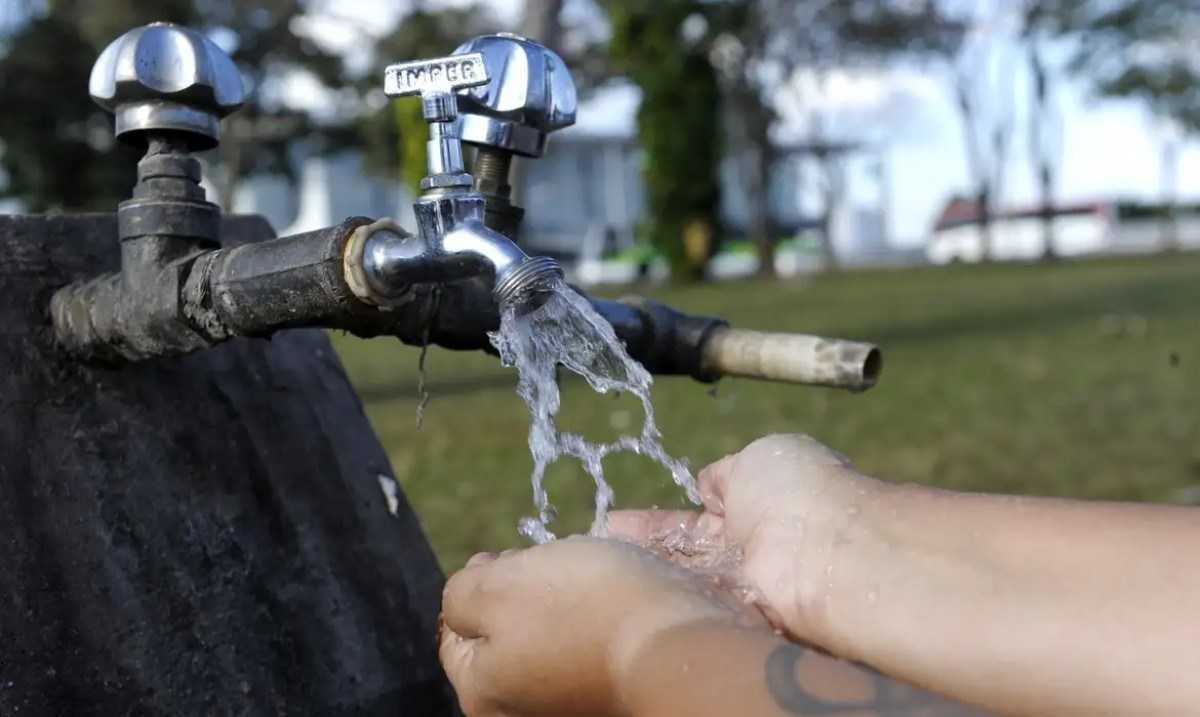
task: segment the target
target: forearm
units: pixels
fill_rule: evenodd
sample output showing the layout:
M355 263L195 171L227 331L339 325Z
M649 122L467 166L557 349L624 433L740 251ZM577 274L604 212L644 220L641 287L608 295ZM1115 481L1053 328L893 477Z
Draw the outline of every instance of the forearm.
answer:
M1200 697L1193 673L1200 662L1200 626L1193 617L1200 600L1200 515L1190 509L962 494L907 487L881 489L867 501L839 547L832 550L828 601L821 611L821 641L835 651L911 681L972 702L1008 712L1068 714L1184 713L1193 710Z
M977 714L971 710L891 680L871 670L832 658L816 651L787 642L764 629L743 629L721 624L701 624L667 631L654 639L637 654L625 676L625 701L634 717L671 717L684 714L700 717L736 715L754 717L839 714L944 717Z

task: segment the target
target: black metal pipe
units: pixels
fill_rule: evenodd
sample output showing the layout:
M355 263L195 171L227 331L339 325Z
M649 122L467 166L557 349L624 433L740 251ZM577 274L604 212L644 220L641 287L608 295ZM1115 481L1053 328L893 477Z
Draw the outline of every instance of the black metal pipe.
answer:
M419 345L427 339L430 343L455 350L493 350L486 334L499 328L499 314L485 282L465 281L440 286L435 293L432 287L425 287L414 293L403 311L337 317L334 325L359 336L395 335L408 344ZM590 297L584 294L598 313L611 324L631 356L644 365L651 373L663 375L687 375L704 382L711 382L720 377L706 368L702 360L704 346L714 330L727 325L722 319L684 314L658 302L638 297L613 300Z
M625 342L628 352L652 373L660 375L686 375L703 382L714 382L720 376L708 370L702 360L704 346L715 329L727 326L726 322L718 318L688 315L661 303L641 297L629 297L616 301L589 299L597 311L613 325L618 336Z
M76 354L102 358L135 360L191 352L237 336L268 336L279 330L302 327L341 329L362 337L393 336L410 345L429 343L456 350L493 350L486 334L499 328L499 315L489 282L477 277L438 284L415 284L386 309L359 300L346 282L345 249L351 233L371 220L355 216L335 226L273 240L214 250L168 264L160 270L164 278L153 276L129 290L115 274L61 290L52 305L61 342ZM617 301L589 298L598 313L611 323L630 354L654 374L688 375L705 382L717 379L702 362L704 344L713 330L726 324L717 318L689 316L654 301L638 298ZM161 305L169 320L146 323L145 307Z
M354 229L370 222L367 218L352 217L335 226L273 240L214 251L200 256L194 263L183 294L184 310L190 321L210 340L219 341L234 336L264 336L281 329L336 324L338 317L378 311L354 297L344 278L343 251L347 240Z

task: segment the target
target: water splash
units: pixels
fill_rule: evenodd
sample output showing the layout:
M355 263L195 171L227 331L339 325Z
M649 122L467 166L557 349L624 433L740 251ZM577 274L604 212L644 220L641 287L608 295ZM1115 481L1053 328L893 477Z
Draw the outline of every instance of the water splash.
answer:
M638 545L701 578L716 590L715 597L731 597L740 605L762 605L767 603L761 591L743 576L744 551L740 545L726 541L722 535L704 533L682 522L638 541Z
M549 465L564 455L578 458L596 485L592 535L607 534L607 513L614 495L604 476L602 460L613 452L628 451L648 457L665 467L693 503L700 504L696 483L686 463L667 454L661 444L650 396L652 378L645 368L629 356L609 323L594 310L588 301L560 280L551 287L546 302L534 311L522 314L509 307L502 312L500 330L488 335L505 365L517 368L519 377L517 391L530 409L531 421L528 442L534 462L532 477L534 503L538 515L520 520L519 532L537 543L547 542L556 537L547 527L556 516L543 483ZM622 436L609 443L592 443L579 434L557 430L555 419L561 404L556 372L559 364L580 375L599 393L628 392L639 398L645 415L639 436Z

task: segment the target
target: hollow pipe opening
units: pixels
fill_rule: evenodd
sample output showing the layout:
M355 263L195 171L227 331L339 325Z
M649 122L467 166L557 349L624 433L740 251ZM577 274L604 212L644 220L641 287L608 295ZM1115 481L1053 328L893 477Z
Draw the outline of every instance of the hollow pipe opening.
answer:
M882 353L878 348L872 347L866 354L863 360L861 371L862 381L860 390L865 390L871 388L877 383L882 371L883 365L883 358Z
M540 256L528 258L497 276L493 294L502 311L511 308L519 314L525 314L540 308L549 298L564 277L563 270L557 261L548 257Z

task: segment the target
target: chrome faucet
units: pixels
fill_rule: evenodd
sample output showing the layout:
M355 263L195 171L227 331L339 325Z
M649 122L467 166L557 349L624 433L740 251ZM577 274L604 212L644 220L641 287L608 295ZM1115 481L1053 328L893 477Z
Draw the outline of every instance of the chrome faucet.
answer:
M458 121L459 90L490 84L494 81L482 52L462 52L451 56L390 65L385 72L385 93L392 97L419 96L430 134L427 149L427 173L420 185L424 192L413 204L418 226L417 236L406 233L388 220L365 227L348 248L347 267L362 267L349 283L363 300L385 306L401 298L412 284L450 281L481 276L491 283L492 294L498 305L521 309L533 307L553 282L562 278L562 269L552 258L527 256L507 235L486 226L486 197L474 188L474 179L465 169Z
M505 34L476 37L449 56L393 65L385 73L385 92L394 97L419 95L429 130L427 169L414 209L418 225L415 236L391 220L350 217L336 225L296 235L237 245L221 236L222 212L206 200L194 152L218 145L220 121L244 100L238 69L224 52L200 33L170 23L155 23L128 31L108 46L93 68L89 89L94 101L113 112L116 137L144 149L132 198L119 205L115 230L120 246L121 269L63 286L50 299L49 313L58 345L74 357L121 364L189 353L238 337L267 337L281 330L308 327L343 329L361 337L394 336L409 344L433 344L456 349L486 349L503 310L529 311L564 274L553 258L528 256L516 243L523 210L511 203L509 174L512 157L541 157L550 133L575 122L576 91L562 59L536 42ZM685 315L657 302L635 299L616 301L589 299L635 357L654 373L690 375L706 382L728 374L863 390L875 382L880 368L878 351L871 345L808 336L766 334L731 329L719 318ZM474 165L467 170L462 144L475 148Z
M351 218L335 226L248 246L221 246L219 209L204 200L199 164L190 152L217 146L220 121L243 101L240 77L229 56L200 33L166 22L133 29L110 44L93 67L90 88L94 101L114 113L116 136L146 149L133 199L122 203L117 217L122 250L121 271L62 287L51 299L50 312L59 344L74 355L110 361L136 361L191 352L237 336L264 336L282 328L317 326L344 328L363 335L392 334L412 343L424 332L417 325L429 322L430 286L452 283L435 338L448 345L477 345L502 308L530 309L564 273L554 259L528 256L510 238L486 225L487 198L473 188L474 178L466 171L458 126L458 91L487 84L493 79L483 53L473 52L394 65L385 74L385 91L394 98L419 94L429 129L427 172L414 208L418 224L416 236L391 221Z

